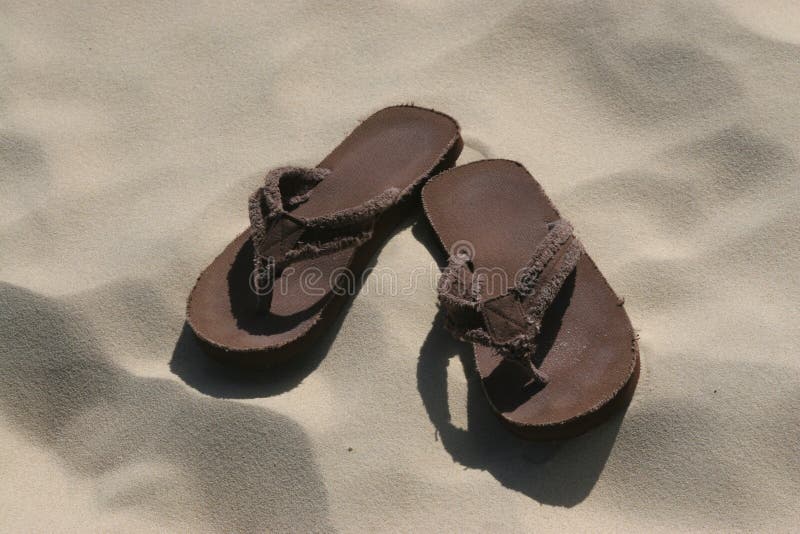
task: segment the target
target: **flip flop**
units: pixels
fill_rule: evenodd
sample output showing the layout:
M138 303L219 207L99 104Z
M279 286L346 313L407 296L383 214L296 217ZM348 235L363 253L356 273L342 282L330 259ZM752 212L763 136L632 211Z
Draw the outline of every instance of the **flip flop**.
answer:
M377 112L363 122L315 168L284 167L268 172L264 185L251 196L249 205L250 227L233 240L201 274L187 301L187 323L212 355L240 363L267 366L286 359L308 347L338 313L377 247L417 204L420 186L432 175L453 165L463 147L457 122L445 114L412 106L393 106Z
M484 160L458 167L440 174L422 189L424 211L444 250L451 254L438 284L439 299L447 328L459 339L473 343L476 366L485 393L494 412L514 432L526 438L540 440L558 439L576 435L599 423L630 400L637 382L639 367L638 348L635 335L622 303L576 238L569 223L562 219L540 186L521 164L505 160Z

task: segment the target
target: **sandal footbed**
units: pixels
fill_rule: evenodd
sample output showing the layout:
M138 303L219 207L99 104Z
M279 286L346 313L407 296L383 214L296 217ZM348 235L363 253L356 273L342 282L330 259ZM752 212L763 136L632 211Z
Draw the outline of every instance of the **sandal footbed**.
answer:
M187 322L212 353L240 363L266 365L283 360L306 347L330 319L334 318L349 292L340 295L332 292L330 282L341 269L348 268L357 277L379 245L409 211L420 186L430 176L453 165L462 147L458 124L448 116L431 110L410 106L396 106L381 110L364 121L318 165L331 170L330 175L314 189L308 200L292 213L298 217L312 218L356 206L392 187L409 192L397 205L389 209L377 222L373 238L361 247L298 262L290 266L276 280L269 310L258 309L249 279L253 268L253 250L249 230L244 231L203 271L190 295L187 306Z
M621 301L608 284L588 254L584 253L545 316L534 360L550 379L547 385L531 384L519 367L500 357L494 349L477 344L473 345L477 370L487 397L494 411L516 432L526 437L548 439L580 433L607 416L609 409L622 406L632 395L638 373L638 349L632 327ZM421 191L425 212L445 251L449 253L456 243L473 248L473 267L489 274L486 296L499 295L514 283L514 276L528 261L536 246L546 235L549 223L561 217L543 190L523 166L515 162L503 160L485 160L451 169L431 180Z

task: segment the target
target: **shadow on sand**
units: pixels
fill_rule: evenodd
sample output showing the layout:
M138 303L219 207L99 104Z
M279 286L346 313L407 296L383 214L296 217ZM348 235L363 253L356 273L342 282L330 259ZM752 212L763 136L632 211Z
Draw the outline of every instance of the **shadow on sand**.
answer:
M438 313L421 348L417 371L417 383L424 405L444 447L454 460L465 467L488 471L504 486L522 493L544 504L570 507L583 501L589 494L600 476L614 443L624 416L624 411L615 415L598 427L580 436L568 440L540 443L526 441L510 433L495 416L485 398L475 366L472 346L456 340L444 329L442 313ZM449 407L447 374L449 361L454 357L460 359L468 382L467 397L467 429L460 428L452 423ZM422 220L413 227L413 234L439 261L443 260L440 248L428 224Z
M175 346L170 363L170 370L188 385L207 395L219 398L256 398L273 396L287 392L297 386L312 372L317 368L328 353L341 328L344 318L350 310L353 300L360 290L366 277L357 275L352 296L344 304L340 312L313 343L313 349L277 366L265 370L236 367L214 359L207 354L197 340L189 326L185 324ZM365 268L366 273L375 267L377 259L386 243L396 234L415 224L415 217L411 216L398 225L372 255Z
M455 461L466 467L488 471L504 486L522 493L544 504L570 507L581 502L589 495L604 467L617 435L624 413L620 413L586 434L560 442L534 443L519 438L508 431L492 412L482 390L479 377L474 368L472 349L468 344L454 340L444 328L440 314L434 322L421 349L417 370L418 389L429 416L444 447ZM447 377L449 360L455 356L460 359L468 381L467 404L468 423L466 430L452 424L448 402Z
M137 376L109 360L67 305L21 288L0 283L0 302L5 303L0 315L0 412L23 433L58 456L69 468L97 483L99 504L111 510L144 508L183 522L191 521L223 531L298 530L330 530L326 490L308 438L301 425L279 413L233 401L215 399L191 393L175 381ZM13 352L2 353L6 347L17 347Z

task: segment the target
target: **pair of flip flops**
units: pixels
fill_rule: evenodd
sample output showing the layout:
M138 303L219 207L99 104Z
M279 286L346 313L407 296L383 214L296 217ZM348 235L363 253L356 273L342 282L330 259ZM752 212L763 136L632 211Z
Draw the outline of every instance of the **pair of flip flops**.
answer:
M633 330L622 304L546 194L521 164L505 160L484 160L452 168L463 147L457 122L442 113L412 106L384 108L363 122L315 168L284 167L268 172L264 184L249 198L250 227L232 241L200 276L188 300L187 322L210 353L225 360L266 367L301 354L337 315L380 242L419 204L420 190L425 214L449 259L437 286L447 329L456 337L473 344L477 371L492 409L513 432L531 439L559 439L583 432L626 404L635 389L639 367L638 348Z

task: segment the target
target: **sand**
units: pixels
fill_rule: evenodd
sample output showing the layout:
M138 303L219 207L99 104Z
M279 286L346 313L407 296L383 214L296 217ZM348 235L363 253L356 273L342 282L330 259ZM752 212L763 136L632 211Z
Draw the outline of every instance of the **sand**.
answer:
M0 2L0 479L0 531L454 531L790 531L800 522L800 261L800 9L794 1L733 2L296 2L144 2ZM470 349L448 338L436 315L433 267L413 291L386 294L368 280L336 327L313 353L276 375L236 374L204 358L184 326L185 299L199 272L246 223L246 199L265 169L284 164L313 165L361 120L382 106L408 101L445 111L460 120L466 145L462 161L498 156L522 161L545 187L625 303L640 337L643 369L637 393L627 412L584 436L558 444L528 444L508 435L491 414L470 366ZM374 265L404 280L433 264L430 232L411 219L382 249Z

